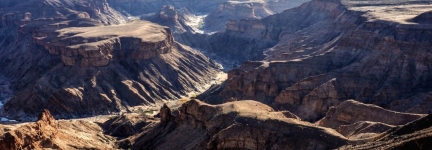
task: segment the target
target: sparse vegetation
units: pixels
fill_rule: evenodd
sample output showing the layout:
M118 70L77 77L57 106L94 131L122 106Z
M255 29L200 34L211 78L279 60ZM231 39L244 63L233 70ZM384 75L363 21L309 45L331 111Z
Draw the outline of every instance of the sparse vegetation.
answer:
M181 98L179 101L181 105L182 104L188 102L190 99L186 97L185 98Z
M155 110L148 110L146 111L142 111L141 114L143 116L148 117L152 116Z

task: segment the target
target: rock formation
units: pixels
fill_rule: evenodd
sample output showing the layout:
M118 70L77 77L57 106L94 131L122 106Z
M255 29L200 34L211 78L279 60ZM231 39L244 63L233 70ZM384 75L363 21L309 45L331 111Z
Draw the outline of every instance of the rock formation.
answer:
M6 150L21 149L92 149L113 149L115 139L111 137L102 134L102 129L97 124L84 121L56 121L48 110L44 110L39 116L38 122L32 123L24 124L15 129L4 134L0 138L0 149Z
M256 0L252 1L248 0L235 0L237 1L229 0L182 0L178 1L168 0L161 0L157 1L153 0L107 0L111 7L122 12L126 12L134 16L145 14L153 13L159 11L159 9L166 5L172 5L177 8L185 8L190 9L190 11L201 13L209 13L217 10L225 3L259 3L268 5L269 9L276 13L281 12L285 10L299 5L304 2L306 2L309 0L280 0L276 1L270 0Z
M363 104L359 102L352 100L347 100L342 103L336 107L331 107L324 118L316 123L321 126L337 129L336 128L342 125L346 125L355 123L361 121L367 121L378 122L391 125L403 125L410 122L421 118L427 115L416 114L402 113L387 110L377 106L369 104Z
M102 66L106 66L113 61L120 61L128 59L139 60L149 59L160 55L169 53L175 45L171 32L168 28L164 28L156 24L144 21L135 21L130 23L118 25L106 26L99 26L79 28L67 28L54 31L56 33L50 33L50 31L40 31L34 34L34 42L42 46L51 54L56 55L60 55L64 64L70 66L77 65L81 67L88 67L92 66L97 67Z
M156 23L161 25L168 26L173 32L174 36L185 33L192 33L193 29L185 23L189 20L188 19L187 16L192 14L185 9L180 10L176 10L174 6L170 5L164 5L159 12L154 14L155 15L145 16L141 17L141 19L148 20Z
M258 102L249 100L232 102L219 105L210 105L197 100L191 100L181 106L175 115L171 114L171 109L165 105L161 109L160 119L138 114L125 114L113 117L101 124L102 128L96 124L90 122L85 119L56 121L46 109L41 113L38 122L19 124L13 126L9 125L0 128L7 133L0 134L0 148L5 150L14 149L44 149L48 148L61 149L114 149L121 148L126 149L130 148L161 149L173 148L178 149L277 149L368 149L375 148L379 149L400 148L430 148L429 142L431 135L431 115L426 116L407 124L398 127L374 122L359 122L349 125L343 125L337 130L351 139L346 138L332 129L318 126L310 123L298 120L295 115L286 115L290 112L281 112L275 111L270 107ZM378 131L386 128L388 131Z
M129 138L126 143L130 142L133 148L164 149L170 148L181 149L263 149L267 148L274 149L324 149L335 148L349 142L348 140L333 130L319 127L309 123L300 121L295 118L289 118L282 112L277 112L268 106L255 101L245 101L231 102L219 105L210 105L197 100L192 100L182 105L175 119L171 120L169 125L165 127L158 125L148 126L143 128L143 132Z
M353 144L340 147L339 149L430 149L432 146L430 142L429 142L432 138L432 115L427 116L415 121L408 124L391 130L387 132L375 137L369 142L364 142L361 144Z
M432 24L432 11L428 11L428 12L423 13L413 18L412 17L412 21L417 23L424 24Z
M104 122L102 126L104 130L104 134L105 134L119 138L125 138L136 134L140 132L141 128L142 128L152 123L157 122L155 119L142 113L143 114L136 113L133 113L129 114L124 114L114 117L113 117L105 122Z
M408 20L428 11L431 6L427 3L403 3L406 1L381 1L375 6L368 6L362 5L373 1L365 1L358 5L356 1L344 0L340 1L320 0L314 0L300 6L260 20L246 20L230 23L227 29L244 36L257 37L264 39L270 39L278 41L277 45L265 51L266 62L246 62L240 67L229 72L229 78L224 89L218 94L226 100L233 99L254 99L269 104L274 108L280 110L289 110L304 120L315 121L324 116L331 106L336 106L345 100L352 99L365 103L374 104L392 110L413 113L429 113L432 104L429 97L432 89L428 83L432 81L430 72L428 70L430 57L428 48L430 45L432 26L425 24L411 24ZM406 9L400 10L393 4L403 4ZM395 16L409 12L413 14L399 18ZM315 113L302 113L302 111L311 109ZM422 9L416 9L418 5L422 5ZM367 11L373 9L377 11Z
M188 92L203 90L202 85L209 83L212 77L216 75L219 67L216 63L197 51L174 41L171 32L168 28L145 21L136 21L128 23L122 23L124 18L120 14L112 15L115 11L103 0L83 1L69 1L33 0L2 8L5 26L0 27L0 42L2 46L0 50L0 67L5 75L12 80L11 88L14 92L13 96L0 111L1 116L12 119L25 120L36 120L36 116L32 115L48 108L56 118L72 118L82 116L116 113L122 111L129 111L130 107L141 105L148 105L178 98ZM17 15L11 18L7 15L18 9L32 13L30 21L21 21L26 17L25 13ZM43 16L43 12L39 12L30 7L20 7L29 6L34 3L44 7L47 15ZM56 10L60 12L58 14L51 12ZM70 11L73 7L75 11Z
M230 2L226 2L219 4L219 9L211 13L206 17L204 21L205 23L203 27L211 32L213 31L223 30L225 29L225 25L228 20L253 19L257 19L262 17L266 17L273 14L273 12L268 8L266 3L264 2L252 2L244 1L246 2L234 1L228 1Z
M350 139L367 139L385 132L390 130L391 129L397 127L395 126L379 122L361 121L348 125L342 125L337 128L337 132L338 132L346 137Z
M427 149L431 147L430 141L432 136L431 115L424 115L432 112L432 77L430 48L432 44L431 3L420 0L314 0L282 12L283 8L305 1L271 0L237 1L219 0L182 0L178 1L166 0L24 0L20 1L4 0L0 2L0 73L11 79L10 89L14 92L4 91L0 93L13 93L12 98L5 100L0 108L0 116L21 121L37 120L35 123L9 123L0 125L0 149L217 149ZM162 106L158 115L150 116L145 113L132 113L136 107L147 107L181 97L193 91L201 91L204 84L211 84L218 71L218 64L188 46L195 47L211 57L222 61L228 71L228 81L220 85L214 85L197 98L204 99L206 103L196 99L187 99L175 104L181 108L172 109L166 105ZM201 24L204 28L217 33L194 32L187 22L194 13L207 17ZM101 115L102 121L93 121L82 117ZM137 16L154 22L134 20ZM57 121L53 118L72 119ZM33 115L43 111L39 117Z
M332 128L334 129L346 137L352 139L361 139L368 138L387 131L397 126L404 125L411 122L419 119L426 116L425 114L417 114L403 113L387 110L382 108L375 105L368 104L364 104L353 100L348 100L343 102L336 107L331 107L324 118L323 118L314 124L324 127ZM303 110L303 112L308 112L308 110Z

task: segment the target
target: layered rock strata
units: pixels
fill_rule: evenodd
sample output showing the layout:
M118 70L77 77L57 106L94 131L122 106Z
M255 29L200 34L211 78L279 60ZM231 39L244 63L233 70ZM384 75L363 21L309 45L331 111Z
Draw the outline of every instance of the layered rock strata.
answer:
M47 108L57 118L70 118L102 114L109 114L127 111L132 107L139 105L149 105L167 100L176 99L189 92L203 90L201 85L207 84L218 71L219 66L207 57L195 50L175 42L169 29L146 21L138 21L120 24L124 18L120 15L113 15L115 11L103 0L83 1L65 1L37 0L33 1L26 1L3 8L2 11L6 13L14 13L14 9L32 13L30 21L16 22L26 16L20 15L2 22L13 22L0 28L0 67L5 75L12 80L10 87L15 93L0 111L1 116L17 120L37 120L35 114ZM33 5L44 7L45 12L36 11L35 7L22 7Z
M324 118L320 120L317 124L321 126L332 128L336 128L342 125L346 125L355 123L361 121L367 121L378 122L391 125L403 125L421 118L426 116L426 115L402 113L386 110L380 107L374 105L368 104L364 104L351 100L347 100L349 101L345 101L336 107L331 107Z
M360 144L352 144L343 146L338 149L428 149L432 146L430 142L429 142L432 138L432 114L427 116L400 127L398 127L382 134L374 137L370 142L364 142Z
M73 28L68 28L57 30L52 33L48 31L40 31L34 34L34 42L42 46L51 54L60 55L64 64L70 66L77 65L81 67L88 67L92 66L96 67L100 66L104 66L113 61L119 61L127 59L140 60L153 58L161 54L169 53L175 45L170 29L145 21L135 21L130 23L118 25L106 26L85 27Z
M352 139L366 139L378 135L396 127L407 124L413 121L417 120L426 116L426 114L419 114L403 113L387 110L382 108L375 105L368 104L364 104L353 100L348 100L343 102L336 107L331 107L324 118L315 123L320 126L332 128L346 137ZM303 110L303 112L307 112L307 110Z
M395 2L383 2L378 6L361 5L349 0L341 1L315 0L300 6L260 20L235 22L229 25L229 30L240 32L245 36L255 36L259 34L261 38L278 40L278 44L265 52L267 62L246 62L240 67L229 72L229 78L224 89L219 95L227 101L231 99L254 99L269 104L276 109L289 110L304 120L315 121L323 117L330 107L338 105L345 100L352 99L365 103L369 103L393 110L414 113L429 113L432 107L430 97L431 86L427 83L432 81L428 63L430 59L429 51L432 26L425 24L413 24L406 21L428 11L431 6L429 3L405 3L405 1ZM406 10L397 9L395 3L403 3ZM393 16L410 13L410 14L401 19ZM378 11L372 12L366 10L375 9ZM263 28L255 28L256 24ZM304 109L312 112L304 113ZM414 9L419 7L423 9Z
M161 120L165 120L166 125L150 125L143 128L143 132L127 139L120 143L130 143L135 148L164 149L168 148L181 149L263 149L267 148L276 149L325 149L334 148L349 142L346 138L331 129L322 128L309 123L298 120L295 118L289 118L281 112L277 112L268 106L258 102L254 101L231 102L219 105L210 105L196 100L192 100L180 106L177 117L167 117L172 115L163 113L169 111L161 111Z

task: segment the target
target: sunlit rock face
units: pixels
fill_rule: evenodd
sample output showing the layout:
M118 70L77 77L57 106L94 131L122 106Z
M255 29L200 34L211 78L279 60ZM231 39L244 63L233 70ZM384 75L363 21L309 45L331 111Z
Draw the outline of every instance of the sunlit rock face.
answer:
M48 110L45 110L40 113L37 122L20 125L16 128L1 135L0 144L0 148L5 150L14 149L88 149L113 149L115 146L114 141L116 140L112 137L102 134L102 128L95 123L84 121L59 121L55 120Z
M284 115L290 113L274 111L270 106L251 100L233 102L217 105L210 105L197 100L191 100L180 107L177 112L177 116L173 117L170 113L172 111L165 107L161 108L161 122L157 124L149 124L143 128L142 132L124 140L119 144L126 146L128 142L134 148L144 148L165 149L169 148L182 149L264 149L269 147L275 149L329 149L341 146L351 142L340 134L331 129L323 128L310 123L298 120L295 115ZM300 134L305 139L296 138Z
M110 62L115 60L132 59L136 60L149 59L157 56L157 55L169 53L175 44L170 30L149 22L141 21L133 21L135 22L125 24L108 26L101 26L78 28L69 28L53 31L43 31L36 33L34 39L36 43L43 46L50 54L57 55L61 55L63 63L71 66L78 65L82 67L96 66L106 66Z

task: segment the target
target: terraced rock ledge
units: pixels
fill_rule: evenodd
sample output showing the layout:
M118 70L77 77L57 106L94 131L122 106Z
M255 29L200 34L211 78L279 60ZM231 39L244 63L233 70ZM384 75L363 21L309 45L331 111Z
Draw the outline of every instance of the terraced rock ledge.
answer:
M109 62L126 58L139 59L149 59L161 54L169 53L174 44L174 41L171 32L168 28L146 21L135 21L130 23L117 25L107 26L81 27L75 27L62 29L52 32L48 29L43 30L35 34L34 41L36 43L43 46L50 54L61 55L63 63L70 66L79 65L82 67L95 66L106 66Z

